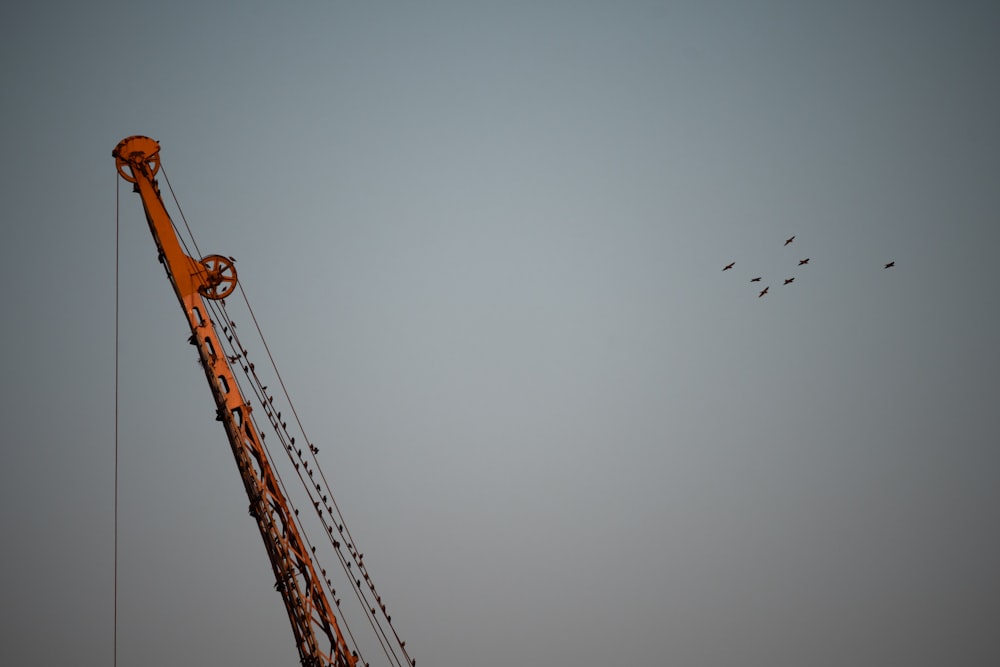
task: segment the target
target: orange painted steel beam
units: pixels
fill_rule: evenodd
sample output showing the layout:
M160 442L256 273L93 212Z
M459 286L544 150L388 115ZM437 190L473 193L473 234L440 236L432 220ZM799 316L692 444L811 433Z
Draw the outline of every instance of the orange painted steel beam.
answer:
M215 254L198 261L185 253L161 198L156 178L160 167L158 142L145 136L132 136L121 141L112 152L119 173L141 197L147 220L166 271L187 319L191 333L190 342L195 345L217 408L217 417L224 425L250 504L249 511L258 524L275 576L275 587L282 596L293 630L302 666L307 667L354 667L357 659L348 648L305 543L278 483L252 415L252 408L241 393L204 299L220 299L231 293L236 286L236 273L231 261Z

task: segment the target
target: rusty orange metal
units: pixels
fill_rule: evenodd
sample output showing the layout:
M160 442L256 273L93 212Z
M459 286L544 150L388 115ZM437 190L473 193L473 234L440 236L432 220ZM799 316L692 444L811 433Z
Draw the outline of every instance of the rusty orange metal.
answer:
M232 259L214 254L198 261L185 253L161 197L156 177L160 169L159 143L147 136L131 136L121 141L112 152L118 172L140 196L152 236L191 331L190 341L195 345L217 408L217 414L224 427L250 502L250 513L256 521L272 565L276 588L282 596L295 637L302 665L310 667L353 667L358 660L348 648L311 557L258 434L251 407L242 394L222 345L205 299L223 299L235 289L237 278Z

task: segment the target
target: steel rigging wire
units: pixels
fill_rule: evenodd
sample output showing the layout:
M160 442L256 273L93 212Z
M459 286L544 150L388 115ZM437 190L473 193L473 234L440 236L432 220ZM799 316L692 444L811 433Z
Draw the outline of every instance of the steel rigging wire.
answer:
M227 356L231 363L239 363L257 401L264 411L309 498L360 604L365 608L368 621L388 660L401 667L415 665L393 625L389 614L363 561L363 553L358 550L317 456L318 450L306 433L241 281L237 280L243 300L254 323L258 338L264 347L272 370L281 388L295 424L309 450L314 468L323 484L316 482L308 462L302 456L302 449L295 447L295 438L287 431L287 423L281 420L279 411L273 407L274 398L268 394L236 330L236 324L227 313L225 300L205 300L216 322L221 322L226 341L221 343L230 348ZM170 182L162 162L159 168L188 234L184 235L173 225L186 255L201 258L202 254ZM302 526L299 511L292 506L285 482L276 466L273 473L293 512L289 518L298 524L304 540L316 560L316 550ZM325 569L321 569L324 581L338 608L340 601ZM345 616L341 614L341 619L357 652L358 645ZM261 430L261 443L269 460L276 463ZM361 583L363 579L374 598L374 603L368 600ZM344 538L350 560L343 554L338 536ZM378 613L379 609L391 632L386 632ZM352 575L352 562L357 565L360 576ZM334 525L326 523L321 504ZM252 416L248 415L249 424L259 428ZM187 237L196 251L192 254L188 248ZM402 662L393 644L398 647L403 656ZM243 392L243 383L236 377L237 382Z
M119 417L119 311L120 297L119 293L120 237L120 217L119 213L120 187L120 179L116 170L115 177L116 184L115 203L115 339L114 400L115 404L114 413L114 525L113 624L113 667L117 667L117 645L118 615L117 611L118 597L118 486Z

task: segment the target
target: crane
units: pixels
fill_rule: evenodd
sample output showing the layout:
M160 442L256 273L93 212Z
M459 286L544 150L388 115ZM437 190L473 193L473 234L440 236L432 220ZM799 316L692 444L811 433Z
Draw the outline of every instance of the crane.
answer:
M276 590L281 594L303 667L354 667L359 660L357 651L349 649L333 608L340 605L324 569L322 581L310 549L297 520L298 510L292 510L263 442L263 436L254 419L252 407L239 387L231 363L238 358L225 354L209 302L225 299L236 287L237 277L233 258L212 254L197 260L186 253L162 199L156 177L160 169L159 142L144 136L131 136L122 140L112 152L118 173L139 194L159 255L190 328L189 342L195 346L216 406L217 421L222 422L249 501L249 512L257 524L273 570ZM391 633L410 666L414 665L393 629ZM332 605L321 581L328 582L336 605ZM360 571L364 567L356 551L348 545ZM366 583L370 575L363 573Z

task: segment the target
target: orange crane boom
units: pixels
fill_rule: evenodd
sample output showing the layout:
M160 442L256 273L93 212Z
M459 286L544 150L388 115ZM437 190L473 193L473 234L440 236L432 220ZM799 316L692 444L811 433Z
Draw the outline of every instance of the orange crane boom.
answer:
M149 226L168 276L187 319L191 334L189 340L196 348L217 408L217 418L223 424L250 502L249 511L257 523L273 569L276 588L282 596L296 641L301 663L305 667L353 667L358 659L348 648L308 550L259 436L250 405L241 393L205 301L223 299L235 290L237 277L233 263L229 258L217 255L194 259L185 253L161 197L156 178L160 166L158 142L145 136L131 136L121 141L112 152L119 174L141 198Z

